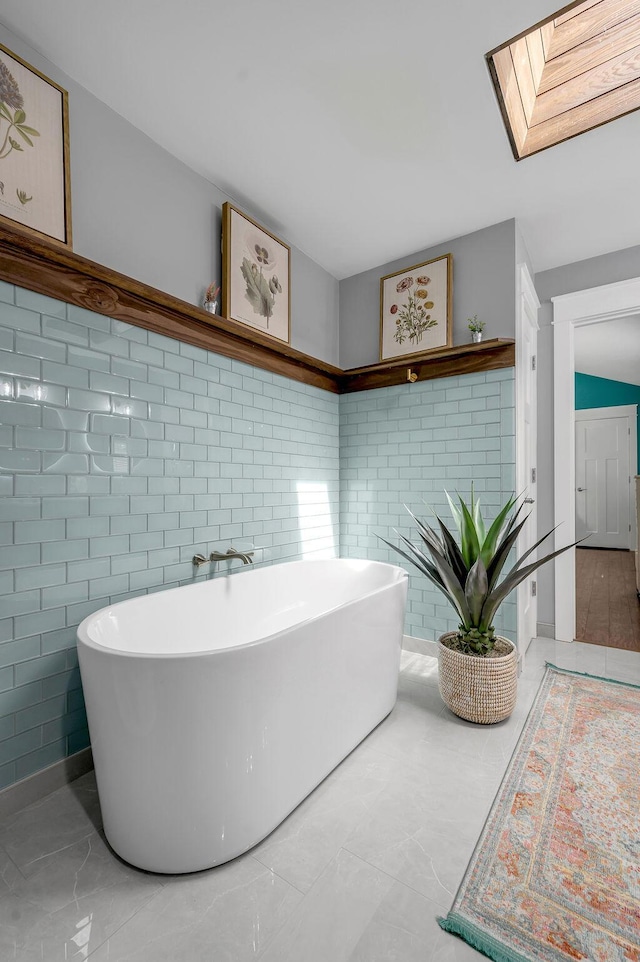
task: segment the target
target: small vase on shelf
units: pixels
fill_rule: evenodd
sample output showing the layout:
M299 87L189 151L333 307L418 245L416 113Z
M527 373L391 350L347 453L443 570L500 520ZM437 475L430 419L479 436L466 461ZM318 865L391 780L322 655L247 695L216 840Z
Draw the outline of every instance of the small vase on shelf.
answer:
M471 334L472 342L474 343L478 343L482 341L484 327L486 322L478 320L478 316L476 313L472 318L468 318L468 328Z
M205 310L210 313L214 314L218 314L218 299L221 289L219 285L214 280L207 288L205 292L203 305Z

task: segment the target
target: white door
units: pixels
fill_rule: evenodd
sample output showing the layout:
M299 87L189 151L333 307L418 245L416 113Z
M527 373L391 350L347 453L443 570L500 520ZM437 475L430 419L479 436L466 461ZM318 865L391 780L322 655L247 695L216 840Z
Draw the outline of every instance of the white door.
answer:
M632 536L631 491L631 449L635 447L636 427L635 408L625 407L581 410L575 412L576 490L576 538L586 538L583 544L587 547L629 549L635 547L635 540ZM637 470L634 461L633 474Z
M516 492L526 498L525 512L530 516L517 542L517 552L520 557L537 541L537 486L536 482L537 420L537 342L539 302L528 271L524 266L519 265L518 284L516 343ZM528 646L537 633L537 613L536 572L517 588L517 639L520 656L523 660ZM535 561L536 553L527 558L527 563Z

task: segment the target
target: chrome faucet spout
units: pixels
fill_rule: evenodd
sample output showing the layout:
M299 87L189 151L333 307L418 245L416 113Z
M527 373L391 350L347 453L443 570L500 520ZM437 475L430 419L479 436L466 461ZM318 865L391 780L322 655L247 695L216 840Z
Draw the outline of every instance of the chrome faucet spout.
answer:
M216 552L211 552L209 560L212 562L222 561L226 561L238 558L242 560L243 565L247 565L252 563L252 559L254 552L242 552L238 551L231 546L226 553Z

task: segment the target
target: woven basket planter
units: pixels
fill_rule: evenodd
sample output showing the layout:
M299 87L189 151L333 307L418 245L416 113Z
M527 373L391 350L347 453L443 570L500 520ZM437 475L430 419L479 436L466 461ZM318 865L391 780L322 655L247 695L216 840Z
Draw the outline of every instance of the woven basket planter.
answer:
M511 649L509 653L503 656L492 658L472 656L451 649L442 644L443 639L454 637L456 633L452 632L442 636L439 640L439 689L444 702L453 713L466 720L482 724L492 724L508 718L515 706L517 691L517 649L508 639L502 639Z

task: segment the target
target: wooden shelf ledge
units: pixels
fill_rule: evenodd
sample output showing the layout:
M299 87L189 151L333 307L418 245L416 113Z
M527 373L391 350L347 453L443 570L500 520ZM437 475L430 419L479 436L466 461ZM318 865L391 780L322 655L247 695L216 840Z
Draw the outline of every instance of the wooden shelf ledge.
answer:
M334 393L347 393L404 383L408 367L422 380L515 365L514 340L495 339L475 344L467 344L400 361L384 362L346 371L310 356L238 322L209 314L205 310L90 260L53 241L39 238L3 222L0 226L0 279L7 282L246 363Z
M418 381L515 366L515 339L496 338L478 343L472 343L455 346L404 359L384 362L344 371L341 381L341 392L348 393L409 383L408 371L417 376L414 381Z

